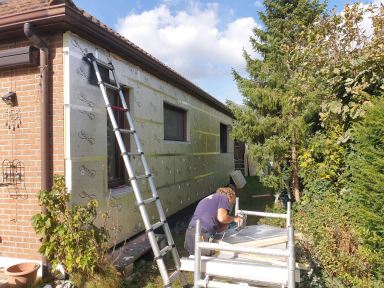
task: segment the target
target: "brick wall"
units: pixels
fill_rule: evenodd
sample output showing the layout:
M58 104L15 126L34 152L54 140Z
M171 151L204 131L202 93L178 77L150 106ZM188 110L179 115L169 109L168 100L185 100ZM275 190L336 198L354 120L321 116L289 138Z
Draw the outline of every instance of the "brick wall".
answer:
M0 169L0 257L41 260L38 250L40 243L31 225L31 217L42 209L38 204L36 194L40 189L40 106L39 102L40 94L40 67L23 68L0 70L0 97L10 91L17 92L18 106L15 108L20 110L20 126L14 130L6 128L8 106L0 99L0 166L4 159L10 160L17 159L23 162L25 169L24 182L18 185L19 190L17 194L14 185L2 186L2 177ZM50 141L51 145L50 164L53 170L50 174L55 173L64 174L64 124L63 51L62 35L53 35L45 38L50 47L50 92L49 101ZM3 50L30 45L27 41L23 40L3 43L0 44L0 50Z

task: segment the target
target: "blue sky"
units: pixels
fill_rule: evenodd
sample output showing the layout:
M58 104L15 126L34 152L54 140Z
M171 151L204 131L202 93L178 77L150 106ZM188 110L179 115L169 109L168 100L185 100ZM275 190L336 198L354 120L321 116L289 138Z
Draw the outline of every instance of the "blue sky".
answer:
M130 40L221 101L229 99L241 104L242 99L231 76L231 69L234 68L241 73L244 71L244 62L241 54L243 48L252 53L252 50L248 40L252 33L252 28L261 25L257 12L263 9L261 0L222 0L218 1L184 0L134 0L130 1L118 0L74 0L75 4ZM357 2L352 0L328 0L328 7L341 11L345 4ZM377 3L384 0L372 0ZM371 3L369 0L362 3Z

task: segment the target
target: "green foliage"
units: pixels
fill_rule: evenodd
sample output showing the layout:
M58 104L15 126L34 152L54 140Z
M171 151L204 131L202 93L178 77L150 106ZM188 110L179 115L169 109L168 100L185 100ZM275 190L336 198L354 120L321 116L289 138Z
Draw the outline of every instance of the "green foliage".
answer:
M359 205L355 209L359 221L366 227L380 234L384 237L384 191L383 193L384 182L384 97L380 97L378 100L373 102L371 107L367 110L367 114L363 121L355 126L353 130L353 135L354 141L351 152L348 159L350 178L348 187L350 188L350 200Z
M300 174L303 178L305 195L296 215L298 228L305 236L308 241L303 244L313 260L324 269L324 278L330 287L379 287L383 285L381 272L383 268L382 235L377 233L380 225L367 215L382 219L383 212L376 209L380 201L373 189L359 181L365 180L367 184L374 179L380 180L382 176L380 152L374 159L366 157L363 146L369 146L369 140L362 140L369 135L381 135L375 130L368 130L376 126L380 115L376 113L371 118L370 123L363 120L362 124L358 124L366 115L366 108L371 105L378 106L377 102L373 100L383 92L384 67L383 22L384 9L363 9L357 5L346 7L344 14L325 17L308 30L309 34L304 36L314 40L311 44L304 48L303 58L305 77L316 81L323 94L319 103L319 115L320 125L301 151L299 159ZM372 13L375 26L375 34L370 38L366 38L359 27L363 17L368 11ZM372 166L376 173L370 174ZM362 131L352 133L356 129ZM351 145L355 139L356 143Z
M303 233L302 251L307 252L307 257L323 269L323 279L328 287L383 287L383 247L384 215L382 195L383 167L384 128L382 126L383 104L374 100L384 93L384 6L378 7L357 5L347 6L341 14L328 14L317 1L299 1L265 0L265 12L259 14L266 28L254 30L252 42L255 51L262 57L254 59L244 52L247 65L248 78L244 78L234 71L235 79L244 98L244 105L229 104L236 117L233 132L234 137L247 143L258 166L257 172L264 184L277 189L287 189L284 179L289 179L293 191L296 171L304 196L301 202L296 205L294 218L297 229ZM372 35L368 37L361 28L363 20L369 14L374 26ZM378 108L371 110L366 108L372 105Z
M375 268L379 278L383 277L384 271L384 191L383 193L384 182L384 96L372 102L372 106L367 109L366 116L362 122L354 126L352 135L354 140L352 147L352 151L349 156L348 161L349 166L348 189L346 193L346 198L350 204L351 217L359 224L361 234L364 236L364 243L380 255L380 260Z
M345 159L347 154L346 145L343 145L339 140L343 132L339 125L335 125L332 129L322 132L315 133L308 141L307 145L301 151L299 158L300 175L302 176L305 187L305 193L311 193L311 191L317 193L331 189L334 191L344 183L341 180L345 170ZM326 187L322 186L319 190L320 181L323 184L328 183Z
M158 268L156 264L152 261L138 260L140 261L135 262L134 268L134 272L124 283L122 287L133 288L152 288L163 287L162 280L159 274ZM186 274L184 271L188 283L193 283L193 273L187 272ZM172 288L180 288L184 287L179 280L172 284ZM173 271L168 271L171 273Z
M111 265L104 265L103 270L93 274L88 277L84 277L84 275L80 273L75 273L71 275L71 281L76 287L87 288L102 288L106 287L111 288L121 288L125 287L121 278L117 273L116 269Z
M304 237L300 244L302 249L309 252L307 255L309 261L313 262L323 269L328 287L374 287L374 274L375 266L381 261L377 252L373 249L364 244L364 239L356 225L351 219L347 205L335 193L324 193L315 199L304 196L302 202L294 216L296 229L303 233Z
M259 15L264 24L265 28L261 29L255 28L251 41L254 49L262 58L252 58L248 53L244 52L249 78L244 78L234 71L234 77L240 91L244 97L244 106L230 102L228 103L236 118L233 128L233 136L249 145L251 154L258 163L260 168L257 172L265 186L277 189L288 189L285 179L289 179L296 199L300 198L297 159L297 150L303 143L317 120L316 116L318 109L311 101L303 101L304 97L318 97L312 92L317 91L302 83L300 77L301 73L297 62L298 58L292 57L297 49L297 43L301 35L311 23L317 20L325 6L314 0L302 0L288 1L277 0L273 1L264 1L265 11Z
M68 273L81 273L85 279L95 273L102 271L105 258L105 253L107 248L108 234L107 230L103 227L96 227L94 223L97 213L98 202L94 200L89 201L85 206L76 205L71 207L69 201L69 195L65 187L65 181L63 176L56 175L54 178L54 183L51 191L40 191L38 195L39 204L46 209L44 212L37 214L33 217L33 226L37 233L43 237L43 241L39 251L55 266L62 264ZM104 215L105 220L107 215Z

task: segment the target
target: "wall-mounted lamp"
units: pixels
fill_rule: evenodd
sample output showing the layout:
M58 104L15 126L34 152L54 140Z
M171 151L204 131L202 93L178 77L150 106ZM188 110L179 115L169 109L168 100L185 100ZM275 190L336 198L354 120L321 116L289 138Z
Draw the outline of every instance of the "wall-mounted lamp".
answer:
M8 92L8 93L3 96L2 95L2 100L8 105L13 107L17 105L17 103L16 92Z

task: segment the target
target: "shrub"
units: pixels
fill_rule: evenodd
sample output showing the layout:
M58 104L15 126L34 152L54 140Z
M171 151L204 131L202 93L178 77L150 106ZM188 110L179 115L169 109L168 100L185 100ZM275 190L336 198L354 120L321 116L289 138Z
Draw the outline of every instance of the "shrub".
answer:
M302 251L308 251L307 259L323 269L324 273L324 280L328 283L326 287L374 287L374 269L379 260L377 252L364 244L364 238L359 227L351 218L348 209L348 205L337 194L331 193L324 193L321 197L314 198L308 202L305 195L302 202L294 216L295 224L296 229L303 233L304 237L300 244Z
M384 196L383 190L384 184L384 99L383 96L372 102L374 103L366 111L366 117L361 122L354 126L352 135L354 140L351 151L347 162L349 166L350 174L346 193L346 197L351 204L349 208L350 214L357 224L359 228L359 232L364 240L364 244L370 249L375 250L379 260L375 264L374 271L377 279L382 278L384 283Z
M54 183L51 191L40 191L38 195L39 204L45 208L44 211L33 216L33 226L37 233L42 236L42 244L39 250L52 264L54 269L59 264L63 265L65 269L69 274L76 273L82 274L85 278L89 277L95 273L99 273L103 270L108 239L109 235L105 227L98 227L94 225L97 214L98 201L94 200L89 201L86 205L82 206L78 205L70 206L69 199L69 195L66 189L64 177L56 175L54 178ZM107 215L102 215L106 221Z

